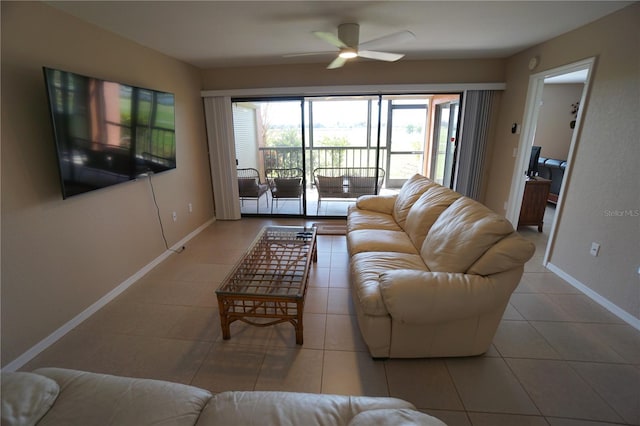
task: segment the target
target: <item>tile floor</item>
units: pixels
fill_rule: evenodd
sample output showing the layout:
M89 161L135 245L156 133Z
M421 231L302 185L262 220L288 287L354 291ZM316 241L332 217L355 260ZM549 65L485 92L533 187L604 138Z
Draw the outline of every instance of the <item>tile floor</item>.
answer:
M27 371L43 366L56 366L122 375L170 380L218 391L229 390L272 390L401 397L452 426L475 425L542 425L561 426L627 424L640 425L640 333L549 272L541 265L549 223L541 235L533 228L520 230L539 247L513 297L489 352L479 357L448 359L372 360L359 333L348 288L348 259L345 236L318 236L319 260L311 272L304 319L305 341L301 347L296 346L291 324L258 329L239 322L233 323L231 340L222 341L214 290L262 226L273 223L300 224L301 220L244 219L236 222L217 221L191 241L183 253L173 255L117 298L22 368Z

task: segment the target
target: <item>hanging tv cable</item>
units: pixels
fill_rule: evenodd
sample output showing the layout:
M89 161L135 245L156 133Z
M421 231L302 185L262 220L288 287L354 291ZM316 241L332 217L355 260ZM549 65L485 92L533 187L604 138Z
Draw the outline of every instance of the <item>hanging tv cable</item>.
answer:
M159 207L157 201L154 188L151 177L154 173L151 171L149 171L145 174L148 178L152 194L152 196L156 209L159 225L160 225L161 233L166 249L175 253L182 253L186 247L182 246L177 250L169 247L166 238L162 221Z

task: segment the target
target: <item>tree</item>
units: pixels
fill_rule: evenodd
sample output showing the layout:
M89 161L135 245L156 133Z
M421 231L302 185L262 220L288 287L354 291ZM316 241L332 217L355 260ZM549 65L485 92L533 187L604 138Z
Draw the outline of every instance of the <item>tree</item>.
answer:
M302 142L299 128L286 128L281 130L280 129L276 130L277 129L270 130L267 134L267 138L265 138L265 142L266 146L271 147L302 147Z

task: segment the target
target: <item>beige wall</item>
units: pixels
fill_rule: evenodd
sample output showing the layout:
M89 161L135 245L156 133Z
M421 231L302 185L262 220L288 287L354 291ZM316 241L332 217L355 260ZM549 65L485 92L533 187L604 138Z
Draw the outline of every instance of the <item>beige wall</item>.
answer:
M584 84L545 84L543 89L542 98L542 103L539 114L534 141L534 145L542 146L541 155L543 157L564 160L568 158L569 149L572 137L573 131L570 126L570 122L576 118L572 112L572 105L580 100L584 88Z
M334 85L412 84L482 83L504 83L504 59L484 59L482 60L443 60L421 61L403 61L392 63L366 60L353 62L342 68L333 70L326 70L323 64L308 64L263 66L239 68L214 68L203 71L204 90L313 86Z
M7 364L80 313L165 251L151 194L149 182L145 179L62 200L58 179L55 153L45 91L42 67L47 66L175 93L176 104L177 169L154 176L153 181L169 244L174 244L214 216L213 212L205 132L200 94L201 80L199 70L89 25L41 3L2 1L1 85L2 95L1 163L2 203L2 303L1 310L2 366ZM178 222L170 220L171 211L178 212ZM194 213L188 214L187 205L193 203Z
M640 300L638 268L640 264L640 194L639 188L640 130L640 33L640 2L630 6L591 24L525 51L509 59L507 66L507 89L503 95L498 130L491 159L492 169L489 180L486 202L493 209L503 212L503 203L507 200L514 166L512 151L518 146L519 136L510 134L511 122L522 122L529 77L527 65L530 58L539 55L540 61L536 73L591 57L597 57L589 98L584 108L583 127L579 134L574 160L566 178L568 187L564 208L559 214L556 243L551 253L550 263L635 317L640 319ZM592 241L602 244L597 258L589 255L589 249Z

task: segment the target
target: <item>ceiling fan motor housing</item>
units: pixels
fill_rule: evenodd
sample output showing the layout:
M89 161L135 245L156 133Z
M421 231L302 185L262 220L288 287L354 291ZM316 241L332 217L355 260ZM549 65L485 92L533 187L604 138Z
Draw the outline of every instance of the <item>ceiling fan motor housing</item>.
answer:
M343 23L338 28L338 38L344 43L348 46L354 49L357 49L359 44L359 25L355 23Z

